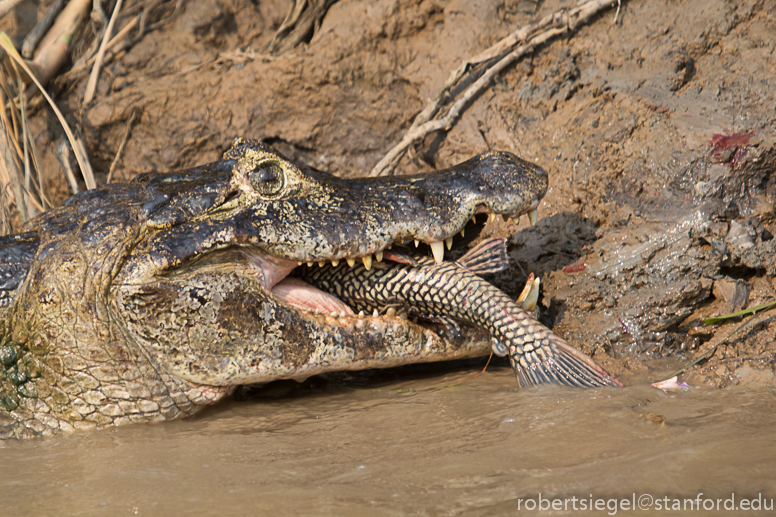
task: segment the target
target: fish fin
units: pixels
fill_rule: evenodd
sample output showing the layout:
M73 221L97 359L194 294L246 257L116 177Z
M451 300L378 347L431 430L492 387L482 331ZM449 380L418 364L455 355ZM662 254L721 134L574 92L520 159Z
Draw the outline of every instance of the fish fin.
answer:
M486 239L470 250L462 257L456 261L458 265L474 274L479 275L494 273L505 270L509 266L509 261L506 244L506 239L502 238L496 238L494 239Z
M540 333L538 338L522 347L510 346L510 360L521 387L549 383L575 387L584 387L623 386L620 382L610 375L591 359L568 344L550 331Z

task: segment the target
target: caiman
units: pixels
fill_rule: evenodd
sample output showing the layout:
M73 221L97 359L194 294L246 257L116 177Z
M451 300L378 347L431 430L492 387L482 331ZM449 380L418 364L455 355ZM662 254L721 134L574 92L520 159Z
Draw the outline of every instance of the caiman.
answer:
M74 195L62 205L28 222L19 234L0 238L0 437L30 437L99 426L163 420L190 415L232 393L237 386L281 379L301 379L327 371L393 367L398 365L508 353L522 385L546 382L588 386L620 385L607 373L517 308L509 298L476 275L486 271L471 254L455 263L444 256L461 231L474 236L491 214L535 217L536 209L548 186L546 171L507 152L490 152L443 171L402 177L345 179L290 162L263 143L239 138L220 161L182 172L140 175L131 182L106 186ZM407 284L397 314L395 295L380 297L393 273L393 286ZM426 295L424 288L430 282L449 296ZM359 306L374 308L374 312L354 314ZM368 300L359 300L359 292L371 293ZM344 288L349 293L340 299L335 294Z

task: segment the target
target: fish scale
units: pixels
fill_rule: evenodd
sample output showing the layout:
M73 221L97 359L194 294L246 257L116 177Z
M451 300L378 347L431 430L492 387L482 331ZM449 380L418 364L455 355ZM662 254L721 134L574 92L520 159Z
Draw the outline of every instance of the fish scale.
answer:
M550 383L572 386L593 387L622 385L598 365L534 319L505 293L457 262L438 263L426 257L413 257L417 265L386 262L375 264L369 271L359 264L352 268L346 265L303 268L296 274L305 281L324 291L334 294L356 311L385 313L388 307L398 307L412 311L425 318L448 318L482 328L489 333L494 342L494 350L500 355L508 354L516 376L522 386ZM473 256L460 259L467 265L487 263L475 252Z

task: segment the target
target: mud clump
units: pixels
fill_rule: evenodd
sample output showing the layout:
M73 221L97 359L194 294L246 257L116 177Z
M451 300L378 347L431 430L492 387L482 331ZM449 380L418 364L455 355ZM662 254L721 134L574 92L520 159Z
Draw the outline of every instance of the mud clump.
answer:
M450 131L431 135L398 163L399 174L448 166L490 149L509 150L549 170L551 188L539 209L540 223L511 237L514 268L496 277L496 284L515 295L529 271L543 277L543 322L617 375L643 375L653 380L668 372L653 365L656 357L688 362L716 346L709 358L686 372L687 381L722 386L738 384L775 386L776 324L766 316L719 345L740 322L705 327L702 319L775 299L776 106L772 94L776 76L774 1L654 2L635 0L625 3L615 25L609 12L569 37L553 41L502 73L488 91L476 98ZM95 168L107 173L135 113L135 120L114 180L128 180L139 172L164 171L216 160L236 135L266 140L291 158L345 177L364 174L400 139L416 115L462 61L540 17L576 4L560 0L531 3L530 9L495 0L479 2L413 0L337 1L297 46L283 53L266 53L286 14L287 2L205 1L188 3L178 20L149 33L101 74L96 103L81 107L85 81L59 82L59 102L83 128ZM55 123L40 111L31 119L43 162L53 174L46 181L60 203L68 194L53 153L62 136Z

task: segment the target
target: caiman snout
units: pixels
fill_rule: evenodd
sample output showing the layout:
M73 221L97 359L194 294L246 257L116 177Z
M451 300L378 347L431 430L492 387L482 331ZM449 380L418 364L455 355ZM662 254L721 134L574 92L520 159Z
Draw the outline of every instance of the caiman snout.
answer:
M541 199L547 191L548 176L545 170L508 152L491 152L474 158L449 169L411 179L412 185L420 189L424 198L431 227L419 234L420 240L427 242L440 241L448 238L460 231L468 219L478 213L501 214L511 217L516 217L536 210Z
M416 241L429 244L438 263L442 261L445 246L450 247L453 236L464 230L468 222L478 214L502 214L506 217L518 217L527 213L532 223L536 221L536 207L547 191L548 175L543 169L508 152L489 152L447 169L409 176L345 179L315 170L304 170L307 181L290 195L262 203L260 209L246 212L245 217L260 230L260 246L264 252L277 257L300 262L359 261L369 266L373 259L380 260L385 250L395 243Z

